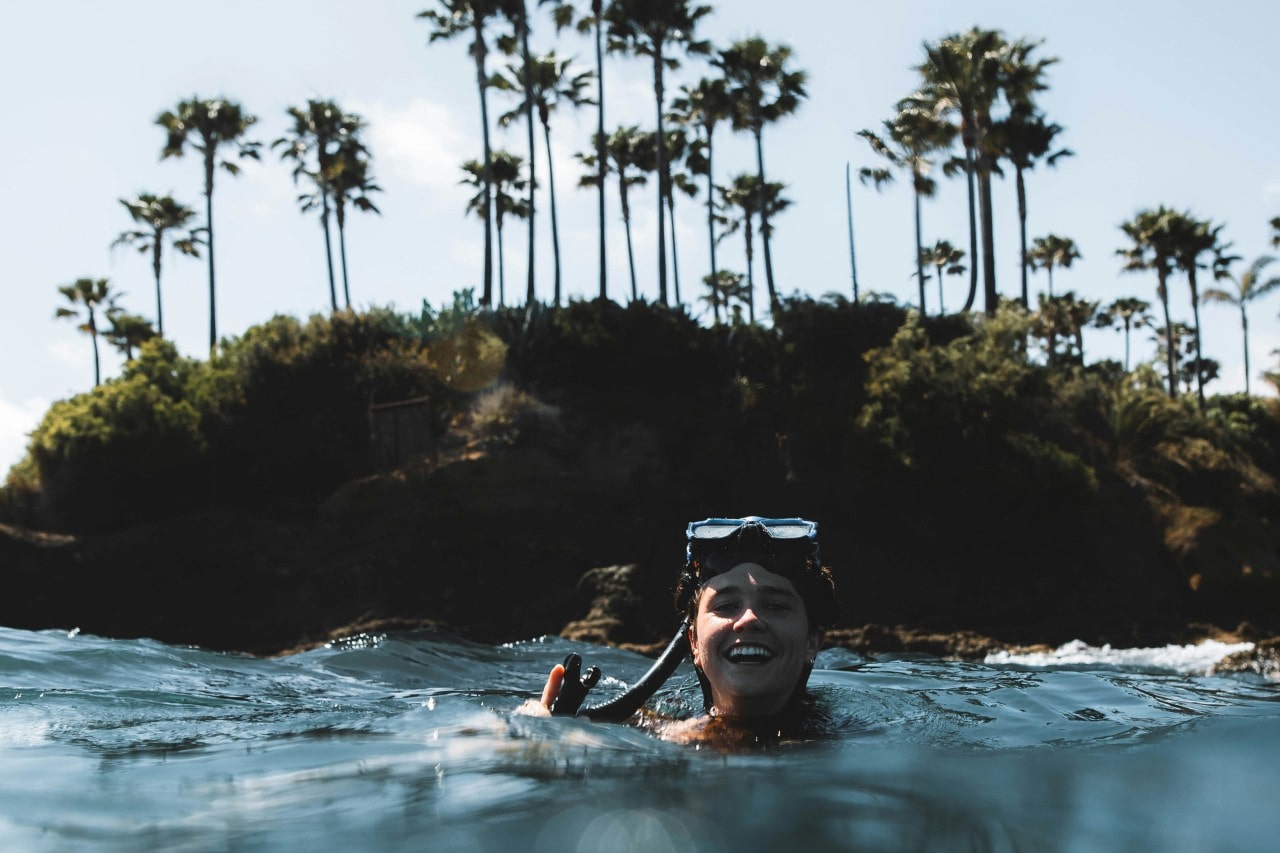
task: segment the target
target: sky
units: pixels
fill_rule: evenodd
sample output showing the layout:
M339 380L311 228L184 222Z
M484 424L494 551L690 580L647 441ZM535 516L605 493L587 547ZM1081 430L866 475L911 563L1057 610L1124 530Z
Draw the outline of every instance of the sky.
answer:
M203 212L202 175L196 156L159 160L165 137L155 117L189 97L228 97L259 118L249 136L264 143L264 158L216 181L214 198L219 334L230 337L279 313L302 317L329 310L328 286L319 217L299 212L289 166L265 146L286 132L286 109L322 97L366 118L381 215L351 213L347 228L352 304L410 311L449 303L455 290L481 286L483 235L481 221L464 214L469 188L459 185L461 162L481 156L480 118L474 71L463 40L428 44L429 25L415 17L434 0L231 0L201 4L154 0L49 0L11 3L0 36L0 76L8 130L0 136L0 357L0 468L20 460L29 434L52 403L92 388L92 342L54 312L64 301L57 288L83 277L108 279L126 309L153 319L155 300L149 258L111 242L133 224L119 200L141 192L166 193ZM1141 209L1167 205L1225 225L1223 235L1247 262L1271 250L1269 220L1280 214L1280 116L1276 108L1273 34L1280 30L1280 5L1267 0L1027 2L1023 0L792 0L720 0L698 32L719 47L753 35L791 47L794 66L808 72L808 96L796 114L764 131L766 177L784 182L793 205L774 222L773 262L782 293L851 295L845 173L877 162L857 130L876 129L917 82L924 43L976 25L1043 42L1037 53L1058 58L1039 103L1075 156L1027 175L1029 237L1052 233L1073 238L1084 257L1054 276L1055 289L1102 302L1130 295L1157 304L1154 275L1121 272L1122 223ZM878 192L854 181L852 199L859 286L915 303L912 196L902 180ZM595 194L575 187L582 168L572 155L589 147L596 114L588 108L554 115L552 133L565 295L590 299L598 289ZM163 270L165 332L189 357L207 356L209 311L205 261L166 253ZM651 65L616 55L605 60L606 126L655 124ZM1204 352L1222 364L1211 393L1244 389L1239 313L1228 305L1202 307ZM677 201L677 245L683 302L702 312L700 279L709 266L702 198ZM1020 288L1014 181L994 180L998 288L1010 297ZM941 178L938 195L924 207L924 240L968 245L964 181ZM1257 375L1278 368L1280 298L1263 298L1250 312L1254 392L1275 393ZM654 189L647 188L633 202L633 233L641 296L657 298ZM576 58L582 71L594 67L593 45L571 31L557 36L544 9L536 20L532 48ZM629 290L623 227L611 186L607 227L610 295L621 300ZM750 137L719 131L716 140L717 181L754 168ZM524 299L528 229L518 221L505 232L507 295ZM552 265L547 198L540 194L535 251L538 297L551 299ZM1116 331L1089 329L1085 336L1086 359L1123 358L1123 339ZM669 76L668 92L710 73L703 59L691 58ZM720 267L745 271L741 239L730 236L717 250ZM525 131L519 124L493 133L494 144L525 156ZM1169 285L1174 319L1191 321L1188 288L1179 278ZM946 308L962 305L968 276L947 281ZM103 378L120 375L121 357L103 342ZM1134 336L1134 360L1155 354L1147 332ZM493 115L514 105L502 93L491 93ZM538 147L539 176L545 182L546 150ZM1042 272L1032 277L1033 294L1045 288Z

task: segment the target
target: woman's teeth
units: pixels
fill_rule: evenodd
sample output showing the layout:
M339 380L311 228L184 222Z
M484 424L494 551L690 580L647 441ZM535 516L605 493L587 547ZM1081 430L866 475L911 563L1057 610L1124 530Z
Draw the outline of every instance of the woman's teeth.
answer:
M766 662L774 656L772 651L768 648L760 645L741 645L732 647L727 654L729 661L744 663Z

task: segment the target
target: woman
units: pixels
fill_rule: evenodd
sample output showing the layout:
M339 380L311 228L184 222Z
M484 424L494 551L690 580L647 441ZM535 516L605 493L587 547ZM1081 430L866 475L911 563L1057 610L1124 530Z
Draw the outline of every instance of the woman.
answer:
M676 585L675 604L686 617L679 633L654 669L632 690L612 702L578 711L582 698L599 677L593 669L578 685L576 654L563 665L554 666L543 692L540 707L543 713L577 714L596 719L618 719L629 715L648 699L688 650L701 686L708 718L759 729L782 730L804 723L807 712L805 687L826 629L839 613L831 575L820 562L816 523L802 519L772 519L753 516L739 519L709 519L688 525L686 564Z

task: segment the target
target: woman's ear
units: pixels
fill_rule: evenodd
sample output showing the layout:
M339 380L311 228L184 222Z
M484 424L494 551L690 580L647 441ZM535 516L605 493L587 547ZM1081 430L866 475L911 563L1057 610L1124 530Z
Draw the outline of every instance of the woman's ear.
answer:
M809 662L813 663L819 650L821 649L825 637L825 633L821 628L810 633L807 650Z

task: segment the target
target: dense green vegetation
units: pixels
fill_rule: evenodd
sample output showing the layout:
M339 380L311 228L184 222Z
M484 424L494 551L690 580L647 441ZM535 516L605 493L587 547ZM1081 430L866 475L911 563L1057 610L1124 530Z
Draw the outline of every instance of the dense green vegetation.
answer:
M1128 376L1115 364L1039 363L1027 346L1032 320L1015 302L990 317L925 318L887 303L783 299L772 330L748 324L702 327L682 311L642 303L572 302L561 309L479 311L462 294L454 306L412 317L381 310L296 320L280 316L232 340L210 363L183 359L163 340L148 341L122 377L54 406L34 435L28 458L11 472L5 492L9 519L43 528L103 532L196 510L237 510L286 519L311 519L344 485L374 473L369 436L369 404L428 395L439 438L436 460L409 463L410 478L363 480L365 491L398 481L396 505L422 501L426 518L449 512L447 504L480 501L475 518L485 519L545 486L557 496L529 517L561 519L561 529L527 545L532 562L575 543L564 584L592 565L659 559L653 548L690 517L712 513L804 513L824 522L827 553L840 560L849 622L910 623L949 629L992 625L1014 639L1160 626L1193 620L1274 623L1280 599L1276 533L1280 496L1275 480L1280 424L1274 402L1242 396L1210 398L1202 413L1191 398L1170 399L1148 364ZM489 532L450 515L450 537L484 564L495 545ZM535 462L549 479L539 486L509 473ZM476 474L476 458L510 459L514 465ZM556 493L555 481L579 484Z

